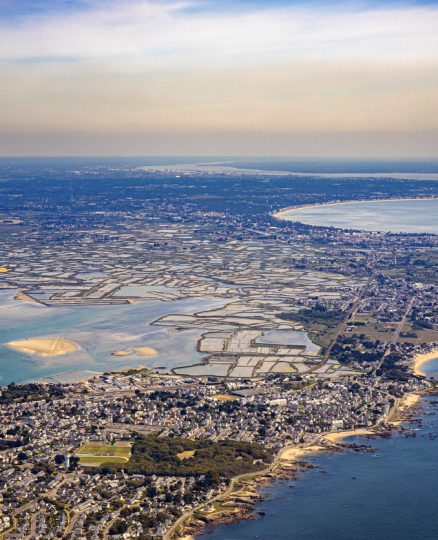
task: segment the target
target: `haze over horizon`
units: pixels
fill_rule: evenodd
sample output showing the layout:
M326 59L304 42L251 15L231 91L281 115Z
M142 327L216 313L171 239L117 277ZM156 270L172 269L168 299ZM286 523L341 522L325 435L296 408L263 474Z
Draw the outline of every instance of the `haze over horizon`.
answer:
M431 1L306 2L299 0L214 2L191 0L177 1L123 0L50 0L24 1L0 0L0 61L2 73L0 116L0 156L79 155L89 156L188 155L265 156L438 157L438 3Z

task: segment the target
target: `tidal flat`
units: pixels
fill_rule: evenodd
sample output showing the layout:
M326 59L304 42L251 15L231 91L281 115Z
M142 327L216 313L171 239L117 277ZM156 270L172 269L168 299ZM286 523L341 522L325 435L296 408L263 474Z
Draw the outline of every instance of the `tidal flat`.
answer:
M201 332L197 329L175 332L166 328L150 325L157 318L173 313L182 314L222 306L223 302L215 300L194 298L186 300L163 302L156 301L133 304L106 306L65 306L49 307L39 304L14 300L15 290L0 291L0 383L5 384L45 378L64 372L94 371L98 372L138 366L171 368L191 364L200 360L202 355L195 350ZM68 350L65 354L54 356L44 356L28 353L18 348L11 348L7 343L33 339L49 335L55 339L66 340L79 346L78 350ZM141 349L149 347L157 351L157 355L144 356L132 355L117 357L111 353L123 350Z

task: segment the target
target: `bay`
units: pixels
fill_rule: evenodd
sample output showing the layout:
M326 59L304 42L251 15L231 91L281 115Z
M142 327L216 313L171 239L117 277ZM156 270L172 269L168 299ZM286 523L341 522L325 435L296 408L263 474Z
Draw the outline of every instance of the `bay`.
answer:
M427 233L438 234L438 199L419 199L415 200L371 201L301 207L282 212L281 219L319 226L370 231L376 231L398 233Z

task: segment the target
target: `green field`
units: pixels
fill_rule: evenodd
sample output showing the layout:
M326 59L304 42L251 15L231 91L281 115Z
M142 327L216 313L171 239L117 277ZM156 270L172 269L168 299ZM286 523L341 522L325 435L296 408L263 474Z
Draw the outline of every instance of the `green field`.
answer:
M82 465L101 465L107 463L125 463L129 461L131 454L131 443L125 441L121 441L111 445L100 442L89 441L80 447L74 455L79 458Z

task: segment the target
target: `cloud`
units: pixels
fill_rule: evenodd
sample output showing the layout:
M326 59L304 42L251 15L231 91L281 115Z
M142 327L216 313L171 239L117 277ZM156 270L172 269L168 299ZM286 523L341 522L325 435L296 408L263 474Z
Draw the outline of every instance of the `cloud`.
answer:
M6 24L1 28L0 57L7 60L63 56L87 60L111 60L116 67L118 61L136 66L161 63L167 65L213 60L221 62L266 61L292 57L325 59L382 57L391 58L426 56L432 59L438 45L438 9L434 7L353 8L347 4L306 8L305 4L240 11L190 11L200 5L193 2L160 3L148 1L90 3L88 9L70 13L51 12L22 18L15 24Z
M160 153L172 141L170 153L181 154L181 148L206 147L210 154L216 140L219 148L242 148L243 154L254 143L254 153L263 153L263 133L269 134L270 144L285 148L288 134L298 149L299 134L310 149L312 135L321 143L343 145L338 154L351 151L370 134L367 148L391 148L381 144L382 137L405 141L404 146L419 149L419 141L433 140L438 130L438 32L438 10L437 6L405 5L339 4L298 2L267 7L265 1L256 6L250 2L228 9L217 9L211 2L183 1L87 1L67 11L60 9L43 10L0 22L0 66L3 74L0 89L0 134L21 133L25 141L35 140L35 148L46 142L47 155L67 146L70 140L79 154L82 136L84 151L97 150L107 143L117 155L121 136L130 141L130 148L140 148L146 140L151 153ZM16 134L2 149L9 154L19 140Z

